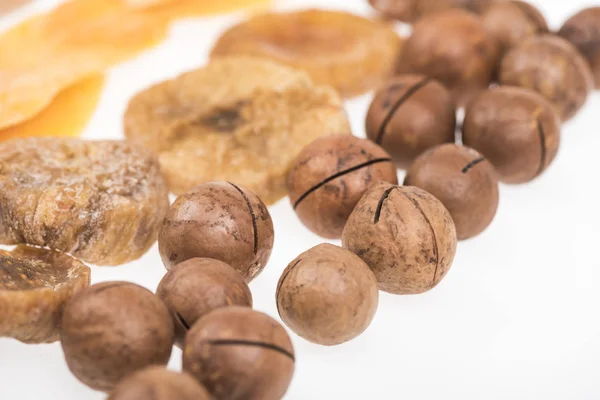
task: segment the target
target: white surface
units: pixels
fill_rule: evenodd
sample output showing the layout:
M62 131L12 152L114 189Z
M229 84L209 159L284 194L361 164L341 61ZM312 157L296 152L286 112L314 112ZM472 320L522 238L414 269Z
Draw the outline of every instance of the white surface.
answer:
M434 290L424 295L404 297L381 294L379 311L370 329L360 338L342 346L328 348L312 345L292 334L297 354L297 371L287 399L528 399L600 399L600 320L597 309L600 302L600 262L597 255L600 224L598 177L600 140L600 96L596 92L576 118L564 126L562 147L555 163L541 178L526 186L502 186L500 208L495 222L484 234L472 240L460 243L453 267L446 279ZM122 138L121 117L128 99L138 90L154 82L205 63L207 51L220 31L240 15L182 22L176 26L168 42L111 72L101 103L84 136L91 138ZM68 373L59 344L28 346L6 339L0 339L0 399L99 400L105 396L87 389ZM276 284L284 267L300 253L322 241L302 227L286 199L270 209L276 228L275 250L265 271L251 284L256 308L277 318L274 296ZM93 281L130 280L154 290L164 272L156 247L140 260L119 268L93 269ZM543 10L554 28L578 9L600 1L539 0L534 2ZM294 7L317 5L367 12L366 0L289 1ZM364 135L363 121L370 96L347 103L356 135ZM0 23L8 25L25 15L48 7L58 1L40 1ZM180 368L180 351L174 350L170 367Z

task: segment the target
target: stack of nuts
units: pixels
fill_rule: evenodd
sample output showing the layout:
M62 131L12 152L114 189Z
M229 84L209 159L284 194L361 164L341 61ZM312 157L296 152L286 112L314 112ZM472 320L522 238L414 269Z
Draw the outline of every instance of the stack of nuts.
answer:
M600 88L600 7L586 9L566 22L558 35L550 34L545 19L536 8L522 1L495 1L370 0L375 7L389 17L417 22L396 65L398 73L378 90L369 109L366 122L366 139L337 134L318 139L301 151L288 175L287 184L292 207L307 228L326 239L341 239L342 247L323 243L297 256L283 272L276 289L276 303L281 319L293 331L310 342L335 346L357 337L368 328L377 310L379 290L395 294L419 294L432 289L449 273L459 240L470 239L485 230L494 218L499 203L499 182L518 184L534 180L548 168L558 153L561 123L576 115L595 85ZM36 329L20 329L18 335L0 322L0 333L31 343L56 340L54 328L60 324L60 338L68 366L76 377L91 388L111 393L109 400L157 399L275 400L283 397L292 379L296 359L290 338L278 321L252 309L252 295L247 285L266 266L274 244L274 227L267 207L256 195L234 182L207 182L181 195L171 206L159 231L159 251L167 271L155 294L130 282L106 282L88 287L89 268L63 254L38 249L18 248L12 253L0 252L0 263L15 267L0 269L1 306L21 295L10 282L15 281L26 289L36 289L48 280L45 266L57 264L61 272L50 290L38 291L40 302L48 304L47 316L35 321ZM183 374L165 370L174 344L183 350ZM403 187L398 185L397 167L408 169ZM456 126L462 126L462 144L455 144ZM465 107L464 122L457 124L457 108ZM62 311L59 301L77 291ZM469 3L479 15L456 7ZM22 268L32 271L32 276L18 275Z

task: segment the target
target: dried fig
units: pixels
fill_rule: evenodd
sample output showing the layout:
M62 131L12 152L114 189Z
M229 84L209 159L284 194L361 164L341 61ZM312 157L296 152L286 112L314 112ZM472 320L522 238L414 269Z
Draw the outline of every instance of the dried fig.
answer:
M125 133L130 140L141 144L158 153L162 169L172 191L180 194L200 184L214 180L241 182L269 205L286 195L285 178L295 158L304 147L318 137L334 133L349 133L350 129L340 97L330 88L314 86L306 74L267 60L242 57L223 57L212 62L204 68L185 74L174 80L162 83L144 91L132 99L125 116Z
M90 285L90 269L82 263L63 253L20 245L11 252L0 250L0 336L12 337L26 343L48 343L58 340L59 335L58 327L65 303L75 294Z
M313 9L286 13L270 13L257 16L231 28L219 38L212 51L211 56L236 55L244 55L265 57L308 72L315 83L333 85L345 98L358 95L377 87L392 71L393 65L401 45L401 40L389 24L374 21L355 15L344 12Z
M32 138L0 143L0 243L7 244L24 243L47 247L69 253L82 260L98 265L116 265L137 259L146 252L156 240L160 224L169 206L167 189L160 172L158 162L148 151L123 141L84 141L76 139Z

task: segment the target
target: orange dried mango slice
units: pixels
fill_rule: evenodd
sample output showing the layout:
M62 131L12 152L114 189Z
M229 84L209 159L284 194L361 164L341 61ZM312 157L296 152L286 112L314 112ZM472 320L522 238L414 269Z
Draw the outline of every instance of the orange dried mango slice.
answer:
M86 78L103 72L109 67L126 59L155 44L166 35L167 23L158 23L151 16L122 7L120 0L75 0L59 7L48 15L36 17L13 29L0 38L0 128L11 126L30 118L48 106L60 91Z
M87 124L97 105L105 81L104 75L100 74L86 79L59 93L49 106L36 116L17 125L0 130L0 141L21 137L58 136L74 137L79 135Z
M231 28L220 37L212 51L211 56L236 55L244 55L266 57L293 67L307 71L315 83L333 85L344 97L359 95L376 87L392 73L393 66L401 46L401 39L394 31L392 25L384 22L370 20L359 16L343 12L312 9L286 13L268 13L254 17Z

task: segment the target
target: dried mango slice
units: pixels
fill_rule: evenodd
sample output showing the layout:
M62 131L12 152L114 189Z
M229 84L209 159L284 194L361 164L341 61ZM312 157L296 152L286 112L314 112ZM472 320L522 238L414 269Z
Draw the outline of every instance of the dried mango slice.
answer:
M12 11L17 8L24 5L25 4L30 2L30 0L2 0L0 3L0 15Z
M55 136L74 137L79 135L87 124L97 105L104 83L104 75L97 75L82 81L60 93L49 106L36 116L17 125L0 130L0 141L23 137Z
M122 7L118 0L76 0L64 4L49 14L31 19L8 32L0 38L0 128L11 126L30 118L48 106L51 102L63 89L91 76L102 73L111 66L131 57L161 40L166 34L168 24L146 14Z
M294 159L303 147L318 137L334 133L349 133L350 129L341 100L332 88L313 85L309 77L304 73L265 59L242 57L222 57L213 61L205 67L185 74L173 80L158 84L136 95L131 101L125 115L124 124L127 138L158 152L162 170L172 191L178 194L206 181L223 180L240 184L256 193L265 203L273 203L286 194L285 177Z
M65 254L53 251L25 246L19 246L11 252L0 250L0 336L11 337L26 343L46 343L53 342L59 339L58 327L65 303L75 294L90 285L90 269L79 261Z
M90 263L102 265L117 265L140 258L156 240L159 228L169 206L167 189L155 157L144 149L123 141L85 141L77 139L49 138L29 138L0 143L0 243L5 244L27 243L63 251Z
M390 24L369 20L349 13L314 9L304 11L285 13L270 13L256 16L229 29L218 40L211 53L212 57L227 55L246 55L266 57L293 67L307 71L314 81L319 84L328 84L336 88L345 98L363 93L376 87L391 73L402 42Z

